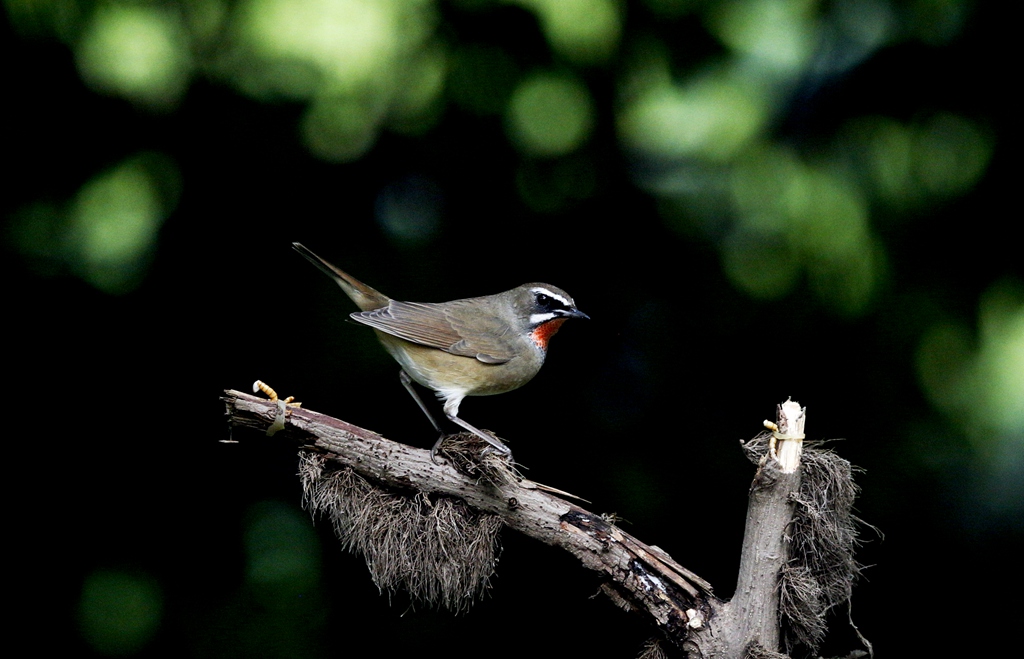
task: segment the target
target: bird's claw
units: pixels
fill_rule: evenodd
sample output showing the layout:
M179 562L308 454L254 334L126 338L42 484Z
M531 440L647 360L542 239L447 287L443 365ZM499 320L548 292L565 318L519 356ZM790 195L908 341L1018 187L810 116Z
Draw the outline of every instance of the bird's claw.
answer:
M435 464L442 464L437 459L436 455L440 447L444 441L446 437L446 435L442 433L438 439L430 449L430 457L431 461Z

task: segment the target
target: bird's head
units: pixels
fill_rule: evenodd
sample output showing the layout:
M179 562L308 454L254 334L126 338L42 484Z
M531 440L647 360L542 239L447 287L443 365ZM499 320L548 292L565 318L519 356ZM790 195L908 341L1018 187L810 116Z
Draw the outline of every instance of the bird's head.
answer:
M570 295L560 288L548 284L538 283L524 284L512 291L513 303L519 322L541 349L546 349L548 341L568 318L590 319L588 315L577 309L574 301Z

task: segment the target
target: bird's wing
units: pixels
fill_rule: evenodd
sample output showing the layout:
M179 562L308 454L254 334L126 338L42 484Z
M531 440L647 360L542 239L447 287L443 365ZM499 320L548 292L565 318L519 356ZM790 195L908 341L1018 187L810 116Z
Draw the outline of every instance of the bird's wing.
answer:
M443 303L426 303L404 302L392 300L389 305L375 310L354 313L350 315L356 321L407 341L442 350L457 355L475 358L484 363L500 364L509 361L514 355L514 337L507 322L500 318L480 313L478 305L472 300L459 300Z

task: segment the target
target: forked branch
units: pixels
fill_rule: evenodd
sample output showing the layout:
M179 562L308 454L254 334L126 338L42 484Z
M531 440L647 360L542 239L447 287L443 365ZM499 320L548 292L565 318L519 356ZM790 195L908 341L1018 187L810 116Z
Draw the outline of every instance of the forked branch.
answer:
M622 530L609 519L585 510L562 493L519 476L499 455L481 450L487 445L470 435L440 451L446 460L435 464L428 450L410 447L331 417L231 390L224 397L232 426L259 430L280 429L274 438L292 441L299 448L307 508L330 518L344 545L364 555L376 584L384 589L407 589L413 597L458 610L486 587L496 559L490 548L497 545L494 534L504 525L573 554L584 567L598 574L604 593L623 607L646 615L670 644L696 657L780 656L779 606L780 574L794 563L786 532L803 500L798 493L800 471L785 475L777 463L777 450L769 450L768 436L759 437L745 447L760 464L753 486L737 597L727 603L713 596L710 585L658 548L645 544ZM795 441L796 433L783 416L774 434L778 442ZM462 574L452 574L453 565L466 563ZM843 573L848 585L856 574ZM851 557L843 567L855 566Z

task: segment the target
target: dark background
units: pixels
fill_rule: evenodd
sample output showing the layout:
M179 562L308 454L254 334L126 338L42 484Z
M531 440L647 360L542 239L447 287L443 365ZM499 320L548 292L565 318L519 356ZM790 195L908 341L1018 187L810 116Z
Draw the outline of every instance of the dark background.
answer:
M434 434L397 382L398 369L365 329L345 321L352 307L336 287L289 248L296 240L395 298L434 301L497 292L531 280L565 287L592 320L563 326L540 376L518 392L463 402L462 416L505 437L530 478L580 495L714 584L720 597L732 590L752 469L738 449L789 395L807 406L810 437L843 439L833 447L862 470L857 514L885 534L865 530L859 559L869 567L854 592L853 617L882 657L962 651L981 657L1022 611L1013 591L1022 543L1022 426L1020 377L991 396L1010 401L1010 421L999 425L985 416L986 370L965 381L964 363L1020 364L1023 274L1018 212L1007 194L1012 155L1004 19L991 4L949 3L948 15L929 3L862 3L892 16L891 34L852 63L792 76L754 141L790 151L802 163L841 162L865 116L913 130L950 116L973 129L985 164L957 188L878 195L862 184L872 245L882 255L869 296L844 307L841 289L815 288L811 256L790 284L769 294L751 293L727 268L729 238L742 212L718 186L746 155L658 157L626 143L621 124L631 53L655 43L665 51L677 84L732 56L712 27L724 3L623 3L619 45L603 58L577 60L552 46L536 16L523 7L489 2L441 2L433 9L432 42L451 56L444 89L414 127L383 115L367 147L346 157L313 152L303 143L309 99L249 92L223 60L233 17L250 3L228 3L219 33L191 43L188 81L176 92L142 98L90 80L81 56L98 9L89 3L31 5L10 0L2 40L7 70L2 272L7 283L8 410L17 431L8 436L9 543L18 549L12 575L29 583L9 600L39 645L68 656L402 656L435 648L499 656L634 656L652 630L598 596L596 582L558 551L508 532L491 595L463 616L411 605L402 594L378 594L359 558L342 554L327 524L302 512L294 450L268 438L239 434L231 445L218 396L223 388L247 389L257 377L314 409L427 448ZM595 121L586 139L565 153L539 154L520 144L503 119L504 78L460 89L458 62L472 61L474 47L508 54L508 88L534 70L568 71L589 90ZM148 239L128 257L91 263L75 221L86 186L128 161L147 173L164 213ZM1008 309L1006 352L985 352L990 309ZM841 612L823 653L841 654L857 647ZM411 208L412 234L386 228L388 203ZM777 245L767 241L755 260L757 269L776 269ZM197 4L141 4L189 17ZM854 186L864 179L854 159L839 176ZM838 8L824 2L811 9L825 24ZM971 151L953 138L952 154Z

